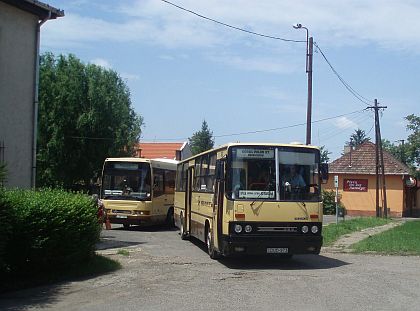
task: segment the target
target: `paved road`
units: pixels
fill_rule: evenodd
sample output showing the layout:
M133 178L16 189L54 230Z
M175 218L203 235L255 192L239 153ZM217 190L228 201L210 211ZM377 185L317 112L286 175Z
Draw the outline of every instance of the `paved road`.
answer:
M0 310L182 310L367 310L419 310L420 302L420 257L381 256L323 253L319 256L295 256L292 260L264 259L249 258L214 261L209 258L200 242L182 241L176 231L170 231L163 228L133 228L129 231L117 229L104 232L100 247L104 253L121 261L124 268L116 272L94 278L64 283L11 293L0 297ZM115 246L129 248L130 256L116 255Z

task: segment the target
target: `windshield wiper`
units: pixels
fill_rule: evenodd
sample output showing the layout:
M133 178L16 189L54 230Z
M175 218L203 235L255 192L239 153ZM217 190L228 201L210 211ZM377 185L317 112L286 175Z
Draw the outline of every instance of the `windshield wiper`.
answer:
M259 195L258 195L250 205L252 208L253 206L258 199L260 198L263 193L264 192L268 190L272 184L273 183L269 182L263 191L262 189ZM262 203L264 202L263 200Z

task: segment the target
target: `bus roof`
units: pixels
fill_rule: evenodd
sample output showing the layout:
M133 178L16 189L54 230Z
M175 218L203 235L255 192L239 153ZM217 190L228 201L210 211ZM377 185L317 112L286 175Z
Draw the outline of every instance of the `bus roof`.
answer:
M149 163L154 167L169 169L176 169L176 165L180 162L179 161L170 159L160 158L154 159L150 159L134 157L121 157L119 158L107 158L106 157L105 162L130 162L145 163Z
M260 146L279 147L298 147L306 149L312 149L319 150L319 147L311 145L306 145L302 143L291 143L287 144L279 143L228 143L217 147L203 152L181 161L179 162L186 162L197 157L210 152L217 151L231 147L236 146Z

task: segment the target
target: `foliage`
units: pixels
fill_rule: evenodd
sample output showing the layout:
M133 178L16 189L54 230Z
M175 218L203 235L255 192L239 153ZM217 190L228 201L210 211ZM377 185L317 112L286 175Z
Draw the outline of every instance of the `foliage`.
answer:
M365 131L361 129L357 129L350 137L350 142L346 142L346 145L353 146L351 147L356 147L362 144L371 140L368 136L367 138Z
M335 215L336 213L335 193L335 191L331 190L322 190L323 209L323 213L326 215ZM338 207L343 209L345 208L343 204L339 201L338 206Z
M402 225L363 240L353 246L353 249L357 252L373 251L382 253L391 254L420 255L420 221L409 221Z
M137 115L131 106L130 94L127 86L121 78L115 71L106 69L93 64L84 64L73 55L56 57L50 53L46 53L41 56L40 63L40 82L37 169L37 185L41 187L48 186L60 186L69 189L76 183L89 184L90 180L99 175L104 159L111 156L123 156L130 155L139 139L143 122L142 117Z
M329 155L332 153L328 151L325 146L321 146L320 149L320 150L321 163L328 163L330 160Z
M7 179L7 171L6 164L4 163L0 163L0 187L3 187L4 185L4 183Z
M406 126L407 130L411 132L406 139L401 141L401 144L397 145L392 143L388 140L384 139L382 143L384 150L389 152L396 158L407 165L410 169L410 173L420 179L420 171L417 170L420 165L420 117L412 114L404 118L409 122Z
M198 154L205 151L213 148L214 146L213 132L209 129L207 122L203 119L201 130L197 132L194 133L190 139L189 137L189 144L190 144L193 155Z
M7 236L2 259L8 272L21 274L29 273L33 270L52 270L79 264L80 262L90 259L94 252L95 245L98 241L101 228L97 218L97 205L90 197L80 194L74 194L59 190L46 189L41 191L21 190L8 190L3 192L2 216L9 226L4 236Z
M13 216L9 207L8 203L4 189L0 188L0 238L0 272L5 270L7 268L5 260L4 260L6 252L5 248L11 235L13 231L12 229L11 222Z
M355 218L348 220L343 221L338 223L339 224L332 223L323 228L323 245L328 246L332 244L342 236L353 232L360 231L367 228L385 225L392 221L389 219L380 218L372 217L362 217L358 218Z

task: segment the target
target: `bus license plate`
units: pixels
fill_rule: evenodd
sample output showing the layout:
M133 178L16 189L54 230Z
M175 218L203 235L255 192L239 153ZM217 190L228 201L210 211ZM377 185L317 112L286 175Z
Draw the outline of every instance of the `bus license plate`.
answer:
M124 215L116 215L116 218L121 218L125 219L128 217Z
M288 253L288 248L267 248L267 253L274 254L283 254Z

